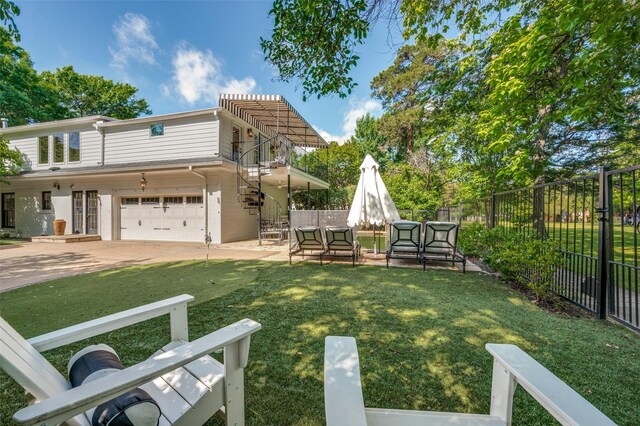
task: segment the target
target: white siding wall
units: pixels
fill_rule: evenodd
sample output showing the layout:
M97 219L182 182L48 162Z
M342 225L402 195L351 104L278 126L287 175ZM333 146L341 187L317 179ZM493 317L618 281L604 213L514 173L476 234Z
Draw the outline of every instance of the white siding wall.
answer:
M221 243L257 238L258 227L257 226L257 215L251 215L248 210L243 209L241 204L236 198L237 188L236 175L232 173L220 173L220 186L222 194L221 203Z
M24 170L48 170L50 167L55 166L67 169L68 168L95 166L100 163L101 149L101 136L98 130L85 128L83 129L71 129L59 132L43 132L10 140L10 146L18 150L22 153L25 160L23 167ZM62 163L53 163L53 141L49 145L49 162L46 164L39 164L39 148L38 140L39 136L47 136L54 133L64 133L80 131L80 162L68 162L68 142L65 135L65 161Z
M150 124L135 124L128 126L105 129L105 164L115 164L196 158L201 157L213 157L219 155L218 138L218 122L213 114L205 116L159 121L157 123L164 123L164 136L150 137Z

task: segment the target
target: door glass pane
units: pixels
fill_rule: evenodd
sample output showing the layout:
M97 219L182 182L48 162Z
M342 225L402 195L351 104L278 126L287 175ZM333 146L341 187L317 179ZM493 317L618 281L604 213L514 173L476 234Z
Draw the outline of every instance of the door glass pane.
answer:
M64 142L62 133L57 133L53 135L54 151L54 163L60 163L64 162Z
M87 234L97 234L98 228L98 195L97 191L86 191L86 207L87 211L86 218Z
M80 161L80 132L72 132L68 134L68 162L75 162Z
M84 233L83 222L84 218L83 211L83 195L82 191L75 191L72 193L73 211L73 233L78 234Z

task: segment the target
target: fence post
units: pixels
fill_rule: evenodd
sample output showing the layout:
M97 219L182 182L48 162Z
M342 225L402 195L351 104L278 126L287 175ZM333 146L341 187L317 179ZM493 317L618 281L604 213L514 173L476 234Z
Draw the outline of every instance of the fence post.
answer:
M608 167L600 167L599 184L599 197L598 206L596 210L598 214L598 239L598 280L600 285L599 290L599 319L606 319L608 312L607 295L609 284L609 275L608 271L609 265L610 248L609 239L609 223L610 198L612 193L611 180L606 174Z
M463 205L463 201L460 201L459 210L459 220L458 218L459 223L459 227L462 227Z
M492 192L491 199L491 209L490 224L490 228L494 228L496 223L496 207L497 205L496 196L495 192Z

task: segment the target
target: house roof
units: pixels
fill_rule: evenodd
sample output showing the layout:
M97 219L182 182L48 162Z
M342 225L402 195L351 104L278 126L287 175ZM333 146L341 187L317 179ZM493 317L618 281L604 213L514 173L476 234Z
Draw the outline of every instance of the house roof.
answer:
M282 95L238 94L221 94L219 98L219 106L225 109L266 133L268 128L271 133L283 135L296 145L311 147L325 147L329 145L319 134L291 105Z
M119 120L110 122L105 122L97 124L97 127L104 128L122 126L133 124L155 123L171 119L193 117L205 115L214 114L220 109L218 107L198 110L190 111L148 116L141 117L123 120Z
M60 130L87 125L92 125L95 123L100 121L109 122L117 121L118 120L107 116L97 115L89 116L76 118L37 123L4 128L0 129L0 135L6 136L20 133L38 131Z

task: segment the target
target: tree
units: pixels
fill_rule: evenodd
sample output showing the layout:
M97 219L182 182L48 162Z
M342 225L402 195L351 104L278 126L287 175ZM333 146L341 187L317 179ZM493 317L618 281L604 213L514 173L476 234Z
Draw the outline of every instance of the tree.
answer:
M43 84L34 68L28 53L14 43L9 32L0 27L0 117L8 118L11 125L17 125L40 121L46 121L58 118L64 115L64 110L59 106L56 92L49 87Z
M318 98L323 95L335 93L344 98L357 85L349 75L359 58L354 51L355 46L361 43L367 36L369 24L364 15L367 9L367 2L363 0L310 0L275 0L270 15L274 16L274 28L270 38L261 38L260 44L269 61L277 68L280 79L286 82L298 77L302 78L304 100L311 94L317 94Z
M8 183L5 177L17 173L18 167L22 165L22 155L20 152L9 147L9 141L3 137L0 137L0 183Z
M378 131L378 127L379 121L369 113L367 113L356 120L356 127L354 133L349 142L359 146L360 151L363 155L370 154L380 166L382 171L385 170L387 162L391 161L391 155L387 141Z
M70 66L66 66L53 72L45 71L40 76L44 84L48 85L58 93L60 100L60 104L65 111L68 118L95 115L105 115L120 119L128 119L151 113L148 103L145 99L137 99L135 95L138 89L126 83L113 82L100 76L79 74Z
M436 64L440 62L448 52L444 45L433 48L424 43L403 46L398 52L393 64L375 77L371 83L372 96L382 101L382 105L386 110L380 121L380 130L393 145L401 152L412 153L416 136L419 132L421 123L431 106L423 103L420 98L429 83L429 76L433 71Z
M5 27L8 34L16 41L20 42L20 35L17 27L14 20L14 17L20 14L20 10L18 6L12 1L8 0L0 0L0 20Z

